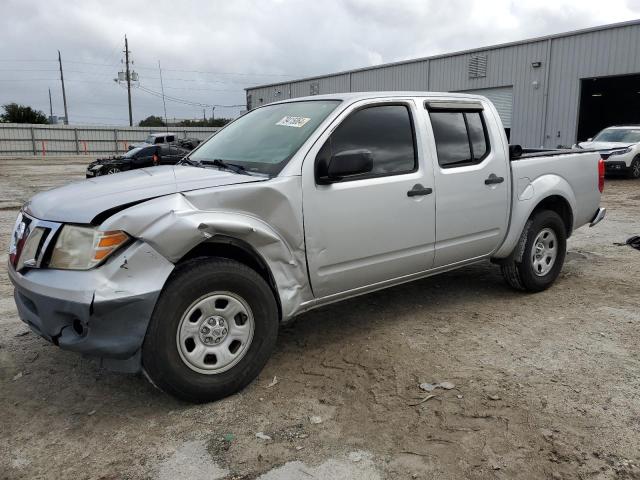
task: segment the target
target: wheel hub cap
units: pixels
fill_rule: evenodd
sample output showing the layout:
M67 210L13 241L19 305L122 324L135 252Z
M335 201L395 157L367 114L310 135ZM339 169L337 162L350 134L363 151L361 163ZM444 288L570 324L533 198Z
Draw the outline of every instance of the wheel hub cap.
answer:
M214 344L218 344L226 338L228 331L227 324L224 318L219 316L211 316L202 320L199 336L202 343L209 345Z
M558 246L557 236L553 230L549 228L544 228L537 235L533 245L531 257L532 257L532 264L534 273L538 276L543 276L549 273L549 272L553 267L557 258Z
M246 354L252 341L254 333L254 319L250 308L245 300L231 292L214 292L198 299L187 308L181 319L176 332L176 340L178 351L183 362L191 369L199 373L208 374L221 373L230 369L238 363Z

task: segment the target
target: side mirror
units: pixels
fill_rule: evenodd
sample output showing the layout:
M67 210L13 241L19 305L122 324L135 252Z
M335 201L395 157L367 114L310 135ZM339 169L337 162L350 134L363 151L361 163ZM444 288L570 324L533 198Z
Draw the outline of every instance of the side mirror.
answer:
M346 177L367 173L373 170L373 158L370 150L361 149L357 150L349 150L341 152L331 157L328 162L321 162L318 166L316 177L319 184L328 184L341 181Z
M591 142L593 140L591 136L590 138L587 139L588 142Z

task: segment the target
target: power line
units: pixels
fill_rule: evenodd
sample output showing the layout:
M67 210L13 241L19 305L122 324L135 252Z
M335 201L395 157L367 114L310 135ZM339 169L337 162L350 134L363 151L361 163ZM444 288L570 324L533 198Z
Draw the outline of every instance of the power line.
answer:
M210 107L233 108L244 107L244 104L230 105L206 104L207 103L196 102L167 95L163 95L166 99L166 100L187 105L199 107ZM147 88L140 84L137 88L141 89L143 91L159 98L162 98L162 93Z
M273 73L239 72L210 71L202 70L176 69L171 69L163 68L163 71L206 74L217 75L233 75L244 76L267 77L294 77L294 74L284 73L279 74ZM19 63L57 63L56 61L48 60L35 60L13 59L0 59L0 62L5 63L10 63L14 62ZM114 64L82 61L78 60L65 60L65 63L89 65L94 66L112 67ZM136 64L136 68L148 70L157 70L157 67L145 66L141 66Z

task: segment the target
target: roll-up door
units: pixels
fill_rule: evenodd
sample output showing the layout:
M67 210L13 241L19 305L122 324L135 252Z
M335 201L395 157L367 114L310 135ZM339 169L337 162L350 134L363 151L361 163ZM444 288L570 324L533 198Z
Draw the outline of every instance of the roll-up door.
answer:
M468 90L460 93L462 93L482 95L491 101L496 108L502 121L504 128L509 129L511 128L511 124L513 105L513 86L508 87L490 88L486 89Z

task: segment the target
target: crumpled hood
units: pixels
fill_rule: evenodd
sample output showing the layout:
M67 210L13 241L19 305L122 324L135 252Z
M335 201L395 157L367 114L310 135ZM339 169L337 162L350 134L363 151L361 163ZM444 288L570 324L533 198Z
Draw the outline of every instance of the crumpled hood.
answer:
M581 142L577 145L584 149L607 150L621 148L626 148L632 145L628 143L620 142L603 142L592 141L588 142Z
M266 178L238 174L216 169L177 165L151 167L74 182L58 188L35 195L25 206L27 213L42 220L88 224L99 214L110 209L156 197L192 190L266 180Z

